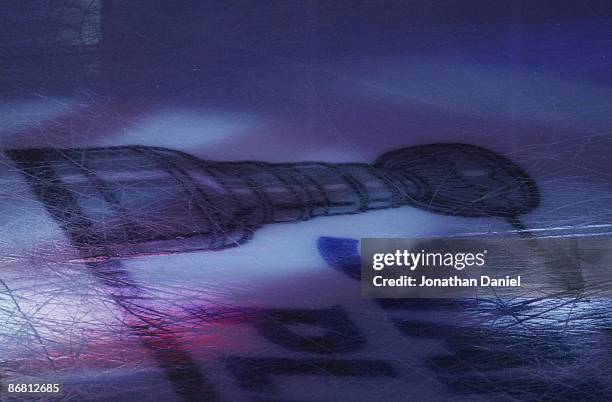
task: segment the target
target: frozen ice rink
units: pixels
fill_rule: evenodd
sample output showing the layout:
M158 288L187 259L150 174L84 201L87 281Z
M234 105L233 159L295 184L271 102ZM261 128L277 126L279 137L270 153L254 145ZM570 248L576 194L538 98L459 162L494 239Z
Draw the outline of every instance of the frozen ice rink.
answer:
M608 1L420 1L246 1L34 0L6 3L0 8L0 231L0 382L62 382L63 393L48 400L254 401L258 402L452 400L610 400L612 393L612 316L610 299L575 293L534 300L370 300L360 296L357 240L365 237L520 236L507 219L485 211L477 216L437 211L433 204L449 182L439 178L429 199L414 205L391 197L376 199L390 178L348 180L330 165L356 164L369 169L385 152L432 143L466 143L489 149L525 171L537 187L539 202L519 216L535 237L609 235L612 231L612 6ZM334 208L321 209L312 193L322 191ZM467 152L461 163L476 163L478 156ZM176 155L149 146L182 152Z

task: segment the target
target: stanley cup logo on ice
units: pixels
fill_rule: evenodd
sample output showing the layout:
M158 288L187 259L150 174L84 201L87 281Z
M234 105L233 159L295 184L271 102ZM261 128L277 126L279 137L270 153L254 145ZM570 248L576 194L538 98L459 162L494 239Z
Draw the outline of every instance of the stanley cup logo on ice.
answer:
M430 144L399 149L382 155L372 164L303 162L278 164L254 161L232 162L202 160L182 152L161 148L141 146L73 149L31 149L6 151L49 213L65 231L72 233L73 242L85 256L98 257L136 254L222 249L244 243L264 224L301 221L323 216L362 213L370 210L411 206L438 213L466 216L497 216L509 218L528 212L539 204L539 196L535 185L525 172L506 158L484 148L463 144Z

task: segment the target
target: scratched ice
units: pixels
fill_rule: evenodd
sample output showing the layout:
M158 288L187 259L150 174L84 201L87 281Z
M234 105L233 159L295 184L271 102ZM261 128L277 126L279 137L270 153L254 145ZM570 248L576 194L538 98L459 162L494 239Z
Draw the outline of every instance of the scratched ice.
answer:
M332 247L333 266L317 250L318 238L355 239L362 237L420 237L457 234L518 235L503 212L509 204L534 236L610 234L611 187L610 6L569 0L558 6L505 2L440 3L409 1L363 2L272 2L255 5L249 2L150 4L130 1L37 1L7 5L1 14L0 105L1 126L0 213L0 382L52 379L65 383L63 400L108 399L271 401L378 400L608 400L612 383L610 301L572 294L539 300L366 300L359 297L359 284L350 274L350 247ZM433 194L386 171L381 180L367 168L386 152L432 143L467 143L490 149L523 169L538 187L539 205L506 190L495 192L494 207L444 180L453 177L445 156L433 168ZM337 176L325 165L358 164L366 169ZM337 215L331 217L321 195L331 196ZM484 178L478 167L465 169L465 177ZM316 169L299 175L294 168ZM465 214L476 204L481 213Z

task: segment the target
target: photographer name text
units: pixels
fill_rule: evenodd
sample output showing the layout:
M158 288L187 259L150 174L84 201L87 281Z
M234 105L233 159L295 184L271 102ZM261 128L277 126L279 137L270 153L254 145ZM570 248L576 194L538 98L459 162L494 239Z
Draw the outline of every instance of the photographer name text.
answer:
M478 278L461 278L454 276L443 278L431 278L424 276L417 278L404 275L397 278L385 278L382 276L374 276L372 284L376 287L488 287L521 287L521 276L512 277L508 276L501 278L493 278L489 276L483 275Z

